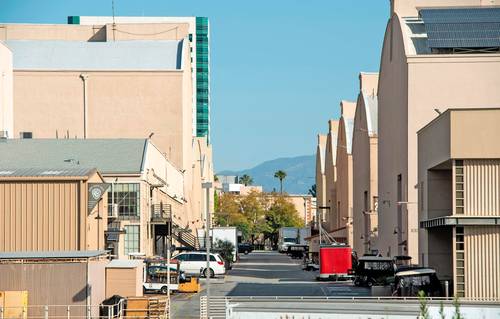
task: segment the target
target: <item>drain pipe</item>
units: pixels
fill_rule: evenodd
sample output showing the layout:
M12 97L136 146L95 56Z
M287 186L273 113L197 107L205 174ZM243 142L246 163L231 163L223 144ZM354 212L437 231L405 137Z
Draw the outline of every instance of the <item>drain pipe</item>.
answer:
M87 137L88 116L88 103L87 90L87 86L88 74L83 73L79 75L83 82L83 113L84 119L83 117L84 122L83 131L83 138L86 139Z

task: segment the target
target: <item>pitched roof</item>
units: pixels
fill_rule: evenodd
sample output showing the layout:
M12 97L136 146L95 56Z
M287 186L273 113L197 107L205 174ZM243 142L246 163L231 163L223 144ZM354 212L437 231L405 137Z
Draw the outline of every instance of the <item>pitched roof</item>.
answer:
M371 95L361 92L364 102L365 110L367 121L367 125L368 131L370 135L378 135L378 99L376 95Z
M103 250L90 250L88 251L27 251L5 252L0 252L0 260L3 259L50 259L87 258L91 258L96 257L107 254L107 252Z
M28 168L12 169L0 168L0 178L19 177L85 177L91 175L96 169L90 168L75 167L77 168L52 169L44 168Z
M183 40L143 41L119 41L103 42L69 41L29 40L8 40L4 42L13 53L13 64L14 70L106 70L114 71L139 70L182 70L182 56Z
M9 139L0 141L0 170L19 169L53 169L62 170L80 168L95 168L103 174L123 173L141 173L143 168L143 161L148 140L144 139Z
M354 119L352 118L343 117L344 123L345 131L346 143L347 154L352 154L352 143L353 139L354 123Z

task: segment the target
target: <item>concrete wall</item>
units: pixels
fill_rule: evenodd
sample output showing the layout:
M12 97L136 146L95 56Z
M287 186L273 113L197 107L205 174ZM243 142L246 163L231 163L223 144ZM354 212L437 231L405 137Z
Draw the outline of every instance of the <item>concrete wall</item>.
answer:
M7 131L8 137L12 138L13 137L13 80L12 57L12 52L0 41L0 131Z

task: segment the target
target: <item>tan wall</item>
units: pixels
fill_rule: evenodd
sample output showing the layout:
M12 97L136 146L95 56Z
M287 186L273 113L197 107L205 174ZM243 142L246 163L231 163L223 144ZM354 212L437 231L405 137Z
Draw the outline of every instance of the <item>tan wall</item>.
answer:
M143 296L142 278L143 276L143 267L127 268L114 268L106 267L106 299L114 295L119 295L125 297Z
M483 109L451 110L451 129L451 139L450 154L452 158L475 159L500 158L500 144L497 139L500 135L500 109L496 108L494 109ZM500 107L500 95L498 95L499 102L490 101L488 106ZM496 69L500 71L500 66Z
M189 23L117 23L115 27L110 23L105 25L47 24L6 24L0 25L0 40L54 40L77 41L97 41L144 40L178 40L187 37L189 33Z
M115 27L111 23L105 25L106 35L106 39L110 41L114 40L118 41L125 40L177 40L185 38L189 35L189 23L117 23Z
M312 196L308 195L288 195L287 198L294 206L297 212L299 217L304 221L305 225L312 221L315 215L316 211L313 209Z
M106 217L102 220L95 220L96 209L87 218L87 183L75 181L47 181L24 181L0 182L0 197L4 199L0 203L0 225L2 240L0 240L0 251L15 251L72 250L104 249L104 225L106 225ZM103 203L106 199L105 195L99 206L103 213ZM99 221L100 227L98 236L96 225ZM97 238L101 238L98 247Z
M0 290L12 290L17 291L24 290L28 290L28 305L85 305L87 300L86 296L87 274L87 263L28 263L22 264L0 264ZM59 314L65 316L65 309ZM30 316L36 316L37 313L30 313ZM43 310L38 314L43 317Z
M378 175L379 201L378 210L379 232L379 242L378 247L383 255L389 255L393 256L398 254L398 237L394 234L394 230L397 226L397 174L403 174L403 182L407 184L405 174L407 167L407 159L408 111L405 107L408 93L408 68L405 62L406 61L403 41L399 21L397 17L390 20L386 30L382 52L378 93L378 126L379 136L378 159ZM404 254L411 254L414 262L418 262L417 252L405 250Z
M474 298L500 298L500 226L472 226L464 228L465 234L465 297Z
M0 41L0 131L7 131L10 138L14 137L13 136L13 80L12 57L12 52Z
M341 117L339 125L339 138L337 144L337 172L338 176L337 181L337 202L336 204L337 208L336 212L337 222L336 221L337 228L343 227L347 227L347 244L353 245L352 219L353 203L353 178L352 155L348 153L347 147L344 117Z
M337 202L336 186L337 178L336 158L337 154L336 145L338 138L338 132L339 120L329 120L329 132L327 136L325 155L325 202L325 206L331 208L324 213L327 215L325 228L329 231L336 229L338 225L336 216Z
M143 138L154 132L152 140L177 167L183 167L184 133L191 137L191 122L188 128L183 126L183 81L182 72L85 72L88 76L87 84L88 138ZM84 127L84 85L79 72L23 71L14 71L14 97L16 102L14 116L14 128L16 136L21 131L32 131L35 138L56 138L56 132L63 138L69 130L69 136L82 138ZM33 111L34 106L40 111ZM184 109L190 114L191 110Z
M464 160L464 214L471 216L500 216L500 159L495 160Z
M354 127L352 153L353 177L353 235L353 249L360 254L376 248L377 226L376 209L374 200L378 195L378 179L377 154L378 140L377 136L369 136L366 111L361 93L358 98L358 103L354 120Z
M327 136L319 134L318 137L318 143L316 151L316 158L315 175L316 189L317 205L318 207L323 206L323 207L327 206L326 191L326 182L325 169ZM320 213L326 216L328 212L321 211Z
M78 41L106 41L106 30L102 25L98 26L82 25L50 24L4 24L0 26L0 40L55 40Z

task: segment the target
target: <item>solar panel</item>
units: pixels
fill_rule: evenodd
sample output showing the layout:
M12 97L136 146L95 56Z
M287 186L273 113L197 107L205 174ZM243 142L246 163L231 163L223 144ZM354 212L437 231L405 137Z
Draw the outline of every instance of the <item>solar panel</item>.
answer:
M420 15L423 19L428 39L428 46L431 48L485 48L500 47L500 8L468 8L466 9L424 9L420 11Z

